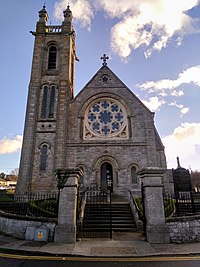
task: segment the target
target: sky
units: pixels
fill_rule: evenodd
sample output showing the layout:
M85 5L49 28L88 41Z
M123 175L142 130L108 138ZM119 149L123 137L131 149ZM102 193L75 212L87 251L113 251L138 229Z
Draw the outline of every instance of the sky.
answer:
M75 89L76 95L99 69L102 64L100 58L104 53L109 56L108 65L111 69L151 111L155 112L155 125L165 147L168 168L177 168L176 156L180 158L181 166L191 170L200 170L200 0L194 0L85 0L70 0L70 8L73 14L73 23L76 34L76 40L77 56L80 60L76 64ZM1 84L0 89L0 171L8 174L14 169L19 167L28 89L31 69L34 39L30 32L35 30L35 26L38 19L38 11L42 9L44 1L38 0L1 0L0 19L0 54L1 58L0 67ZM63 18L63 12L68 4L68 0L46 0L45 2L49 17L48 25L61 25Z

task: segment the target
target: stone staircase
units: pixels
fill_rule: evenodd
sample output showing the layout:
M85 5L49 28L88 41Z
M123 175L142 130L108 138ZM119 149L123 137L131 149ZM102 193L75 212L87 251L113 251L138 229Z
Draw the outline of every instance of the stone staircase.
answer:
M85 237L90 233L104 233L108 232L112 229L112 232L136 232L137 230L134 218L128 202L123 199L113 198L112 204L106 203L96 203L86 204L85 209L83 222L81 230ZM112 223L112 228L109 228Z

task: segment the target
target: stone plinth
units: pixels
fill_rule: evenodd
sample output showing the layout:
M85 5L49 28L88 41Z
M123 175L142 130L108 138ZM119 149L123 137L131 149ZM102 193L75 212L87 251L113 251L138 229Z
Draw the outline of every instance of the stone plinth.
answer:
M138 173L142 179L144 194L145 220L146 218L146 235L148 243L169 243L169 238L168 229L165 224L164 204L163 201L163 187L161 178L162 178L164 171L159 168L147 168L140 170Z

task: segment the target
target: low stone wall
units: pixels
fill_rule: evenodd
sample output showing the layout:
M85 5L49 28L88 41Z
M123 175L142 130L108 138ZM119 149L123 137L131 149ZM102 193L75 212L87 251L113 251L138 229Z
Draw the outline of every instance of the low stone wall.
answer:
M196 242L200 242L200 215L195 215L197 216L190 216L178 217L170 218L166 220L166 224L169 230L170 242L173 243L183 243Z
M26 235L26 231L27 227L41 227L39 228L47 227L49 230L49 241L53 241L55 227L56 225L56 221L51 219L45 218L39 218L33 217L35 218L30 217L17 215L13 215L0 211L0 232L21 239L25 239Z

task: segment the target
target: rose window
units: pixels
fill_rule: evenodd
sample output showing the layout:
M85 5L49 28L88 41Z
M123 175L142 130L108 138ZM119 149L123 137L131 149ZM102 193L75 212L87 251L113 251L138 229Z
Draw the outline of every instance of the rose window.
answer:
M125 110L119 102L114 100L108 99L103 99L101 100L96 102L90 105L85 115L85 139L99 137L116 137L127 138L127 118Z

